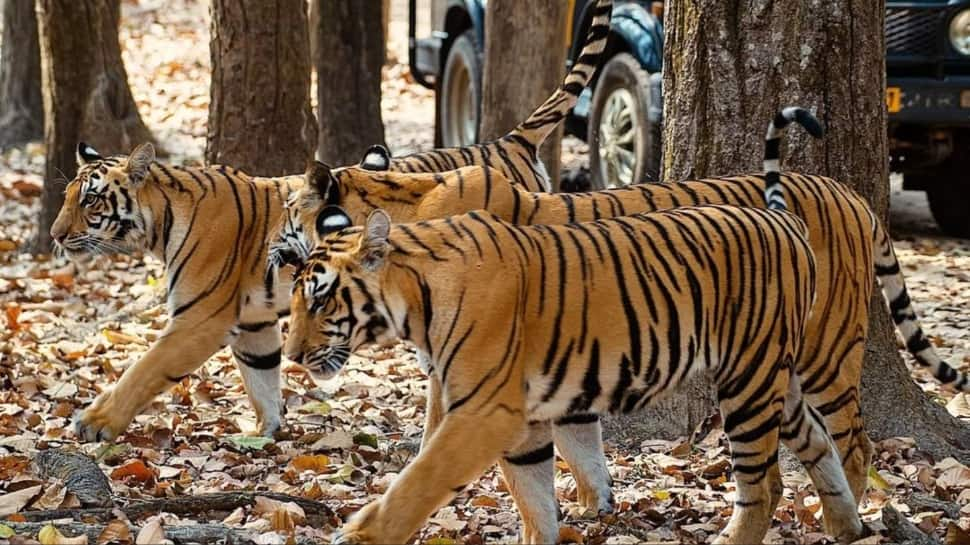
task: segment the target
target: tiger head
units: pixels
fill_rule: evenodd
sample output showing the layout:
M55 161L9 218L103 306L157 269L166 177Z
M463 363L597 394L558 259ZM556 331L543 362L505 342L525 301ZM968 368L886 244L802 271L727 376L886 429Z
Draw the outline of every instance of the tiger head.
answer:
M298 265L308 258L318 239L316 233L326 230L327 226L320 224L332 216L320 213L326 206L340 206L357 226L362 223L370 213L378 208L390 210L396 221L408 221L424 193L436 184L436 175L391 172L386 170L390 165L390 153L382 146L372 146L358 165L334 169L318 161L308 168L304 185L288 196L281 219L271 240L268 257L271 266Z
M144 247L146 220L138 203L138 195L149 175L150 166L156 157L151 143L140 144L129 156L102 157L93 147L79 142L77 149L78 171L73 180L67 185L63 204L50 230L50 234L55 243L73 259L79 259L89 255L127 253Z
M352 226L351 217L338 207L329 204L319 214L315 222L319 229L320 242L297 272L291 300L290 328L284 348L287 357L306 366L314 376L324 379L334 376L342 369L352 353L367 344L388 342L395 339L390 313L381 288L386 259L389 252L390 217L379 209L370 214L363 226Z

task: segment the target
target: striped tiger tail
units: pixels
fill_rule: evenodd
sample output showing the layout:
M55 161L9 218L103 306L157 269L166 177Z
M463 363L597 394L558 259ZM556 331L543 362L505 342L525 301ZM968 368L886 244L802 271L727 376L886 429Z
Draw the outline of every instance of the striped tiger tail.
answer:
M888 233L879 220L873 216L874 260L875 272L885 298L888 304L893 321L904 340L907 350L921 366L929 368L936 379L958 391L970 393L970 380L966 373L956 370L939 356L923 331L910 299L901 270Z
M787 210L787 205L780 179L780 145L783 132L792 122L796 122L804 127L814 138L821 138L824 134L824 129L818 120L808 111L799 107L787 107L778 112L768 128L765 140L765 151L763 167L765 174L765 198L768 209L781 210Z
M612 9L612 0L598 0L593 9L592 19L586 37L585 43L574 64L560 87L523 122L514 129L511 134L523 138L537 148L557 127L575 105L584 88L588 86L599 64L608 39Z

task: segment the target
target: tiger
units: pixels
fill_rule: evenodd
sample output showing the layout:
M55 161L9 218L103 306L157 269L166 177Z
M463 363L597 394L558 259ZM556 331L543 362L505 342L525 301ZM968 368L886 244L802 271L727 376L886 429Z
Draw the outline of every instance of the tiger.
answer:
M325 373L342 367L351 353L366 345L403 339L414 344L439 384L443 418L427 431L431 439L383 495L352 516L340 530L335 543L404 543L430 516L497 460L524 524L520 537L527 543L556 543L558 535L550 422L572 414L631 413L698 374L713 377L730 446L737 496L732 515L715 543L762 543L783 488L778 463L779 439L799 457L820 493L827 532L848 542L863 534L854 496L820 414L804 402L794 366L804 350L803 339L816 293L816 267L805 221L786 211L783 187L776 177L764 186L768 209L721 206L684 207L594 221L553 225L517 225L483 210L445 218L391 225L389 213L377 208L361 225L336 205L321 210L320 241L297 273L292 299L290 330L283 348L288 358Z
M63 205L51 227L51 238L71 258L82 259L93 254L144 252L158 258L166 267L168 323L163 333L133 366L126 370L115 386L104 391L75 419L75 432L82 441L110 440L123 433L134 416L158 394L183 380L222 347L230 346L257 417L258 433L271 435L280 428L283 405L280 386L281 333L277 318L287 313L291 281L266 275L268 236L281 215L286 196L304 183L305 175L274 178L251 177L232 167L216 165L204 168L169 166L156 162L152 144L141 144L127 156L102 157L93 147L81 142L77 148L78 173L66 187Z
M286 202L285 221L304 225L303 233L314 233L327 205L339 205L358 225L377 207L386 210L397 223L451 216L482 209L514 224L564 224L700 204L723 204L754 207L763 206L766 182L777 177L795 213L807 223L818 266L818 300L807 327L806 348L795 365L806 397L822 414L836 442L854 497L861 502L867 485L872 449L861 414L859 392L868 324L873 271L906 346L919 364L930 368L937 379L960 391L970 391L967 374L956 371L938 356L920 326L887 231L861 195L829 177L780 172L780 134L790 123L797 122L819 137L823 128L806 109L785 107L768 126L762 173L673 183L651 183L586 193L552 194L529 192L506 180L494 169L469 167L449 173L412 175L356 169L331 170L320 163L308 173L309 179L298 199ZM553 427L559 454L567 461L576 480L579 505L594 512L612 511L611 479L603 452L599 418L595 415L570 414L557 421ZM271 259L280 260L274 253L282 251L301 255L300 248L314 245L313 236L298 245L291 245L278 236L271 245ZM435 396L429 395L428 420L440 419L439 409L430 405ZM433 377L429 385L432 395L437 387Z

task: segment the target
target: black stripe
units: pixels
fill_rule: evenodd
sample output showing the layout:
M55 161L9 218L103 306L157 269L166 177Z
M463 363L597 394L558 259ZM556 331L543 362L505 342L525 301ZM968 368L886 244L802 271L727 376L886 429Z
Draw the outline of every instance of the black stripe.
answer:
M549 443L535 450L517 455L505 457L505 461L514 465L532 465L544 462L552 458L554 454L553 443Z
M281 361L281 352L280 348L269 354L263 355L254 355L233 349L232 351L237 360L248 367L263 370L267 370L275 368L279 366Z
M567 415L555 421L556 426L590 424L599 421L599 415L594 413L578 413Z

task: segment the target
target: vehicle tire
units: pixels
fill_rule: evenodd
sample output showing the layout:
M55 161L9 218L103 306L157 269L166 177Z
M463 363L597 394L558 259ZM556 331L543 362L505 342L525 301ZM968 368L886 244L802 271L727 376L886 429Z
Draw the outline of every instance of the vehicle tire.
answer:
M469 145L478 141L482 93L482 65L481 52L476 43L473 29L469 29L455 39L448 51L439 87L436 93L436 145L447 147L455 147Z
M970 172L970 161L962 161L950 159L940 170L940 175L927 183L927 196L932 214L943 233L949 236L970 239L970 178L967 173Z
M659 164L659 127L649 121L647 115L650 99L649 75L631 54L619 53L610 59L603 68L593 94L590 110L587 141L589 145L591 180L594 189L617 187L643 182L656 175Z

